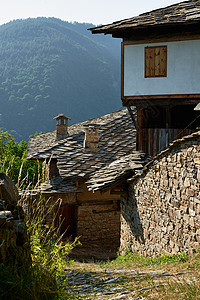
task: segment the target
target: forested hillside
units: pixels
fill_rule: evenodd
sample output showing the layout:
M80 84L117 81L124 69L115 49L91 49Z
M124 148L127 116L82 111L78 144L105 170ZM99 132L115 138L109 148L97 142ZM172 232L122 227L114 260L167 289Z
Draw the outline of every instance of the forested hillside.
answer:
M38 19L17 20L0 26L0 128L7 130L19 140L26 139L37 131L45 132L56 129L53 117L62 112L72 119L71 124L108 113L121 108L120 93L120 68L119 63L120 41L107 36L93 35L87 29L94 26L90 24L69 23L54 18L36 18Z

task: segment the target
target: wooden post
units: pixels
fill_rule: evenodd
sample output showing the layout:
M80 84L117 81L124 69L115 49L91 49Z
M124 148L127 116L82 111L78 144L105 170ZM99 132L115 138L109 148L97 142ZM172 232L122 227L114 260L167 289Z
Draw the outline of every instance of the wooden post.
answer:
M140 140L142 140L141 136L142 124L143 123L142 120L142 109L137 109L137 135L136 146L136 150L141 150L141 145L142 147L141 143L142 141Z
M167 107L166 110L166 126L167 130L169 128L171 128L171 112L170 107Z

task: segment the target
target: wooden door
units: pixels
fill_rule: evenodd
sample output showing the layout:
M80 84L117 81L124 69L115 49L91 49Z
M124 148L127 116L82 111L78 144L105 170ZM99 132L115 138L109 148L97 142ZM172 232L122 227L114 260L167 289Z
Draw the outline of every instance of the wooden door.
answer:
M59 208L57 215L55 219L55 225L56 227L60 226L60 234L64 234L63 236L64 238L73 236L72 237L74 238L76 235L76 209L74 205L70 205L72 206L67 206Z

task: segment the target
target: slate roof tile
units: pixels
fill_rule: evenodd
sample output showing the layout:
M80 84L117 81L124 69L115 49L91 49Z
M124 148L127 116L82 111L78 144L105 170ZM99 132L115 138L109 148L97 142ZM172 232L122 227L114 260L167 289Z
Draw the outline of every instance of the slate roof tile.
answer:
M141 172L144 166L150 159L147 155L137 151L135 151L129 155L123 156L107 165L97 171L90 178L86 183L89 191L94 191L94 192L98 190L107 188L123 179L134 175L139 173L137 172Z
M70 126L69 127L69 136L62 140L56 141L56 133L52 132L44 134L31 138L28 150L28 157L31 159L39 159L56 158L60 176L64 178L83 177L91 177L94 173L114 160L118 159L123 156L128 154L135 150L136 131L127 109L126 109L109 114L102 117L90 120ZM83 145L84 135L83 128L89 124L98 124L99 128L99 134L100 138L99 147L96 152L84 149Z
M46 194L63 193L68 193L81 192L82 190L81 188L76 186L76 184L75 179L67 179L60 177L62 176L58 176L53 179L47 182L43 183L36 189L28 191L29 190L21 191L20 193L22 196L33 195L40 193Z
M139 15L131 18L118 21L111 24L108 24L88 29L94 33L98 33L113 34L118 31L122 32L127 29L132 29L146 27L150 26L165 25L180 23L193 22L200 22L200 0L189 0L191 1L186 1L175 4L148 12Z

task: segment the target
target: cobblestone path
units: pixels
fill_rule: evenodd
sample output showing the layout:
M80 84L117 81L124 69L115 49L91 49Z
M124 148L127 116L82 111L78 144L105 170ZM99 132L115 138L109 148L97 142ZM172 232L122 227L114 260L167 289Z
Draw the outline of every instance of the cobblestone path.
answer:
M161 288L170 282L174 282L178 283L182 282L186 282L190 283L199 280L199 276L191 272L168 272L161 270L163 269L152 270L148 268L144 270L145 269L119 268L101 268L98 264L92 263L84 263L74 262L71 268L66 269L67 275L68 276L67 287L71 291L77 293L82 299L93 300L101 300L108 299L112 300L125 299L159 299L159 289ZM155 298L150 298L154 296L155 294ZM75 297L74 299L79 299Z

